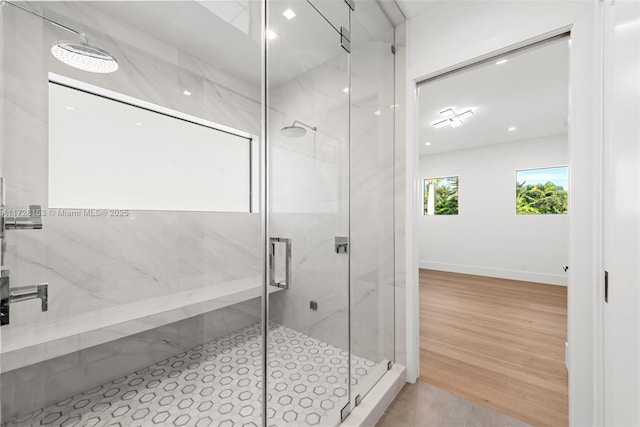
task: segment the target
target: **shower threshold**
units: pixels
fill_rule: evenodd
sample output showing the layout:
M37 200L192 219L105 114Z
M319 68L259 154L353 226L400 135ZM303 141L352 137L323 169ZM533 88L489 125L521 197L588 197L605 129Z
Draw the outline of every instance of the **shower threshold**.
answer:
M262 426L262 351L261 324L255 324L110 382L80 393L40 410L23 415L8 422L6 426L166 426ZM268 335L268 382L269 386L267 418L270 426L332 426L340 423L340 411L348 402L348 352L276 323L270 323ZM371 361L352 355L352 386L362 381L376 364Z

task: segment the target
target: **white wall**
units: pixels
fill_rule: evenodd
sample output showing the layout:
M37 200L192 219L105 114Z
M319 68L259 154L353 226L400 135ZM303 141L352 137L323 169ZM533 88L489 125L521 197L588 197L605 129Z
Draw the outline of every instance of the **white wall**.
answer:
M420 187L418 177L418 156L416 144L416 82L441 73L568 30L572 36L570 55L570 100L569 151L571 190L570 211L581 215L573 215L570 227L570 243L568 300L569 374L569 424L584 426L602 423L602 335L601 331L602 299L602 100L601 1L586 0L582 1L506 1L443 2L408 21L407 132L407 257L407 379L413 382L419 375L418 241L414 238L421 207L417 204Z
M420 175L423 179L436 177L459 176L459 215L431 216L422 216L418 219L420 256L420 267L431 269L561 285L567 285L567 276L560 267L568 262L569 215L516 215L515 210L516 170L567 165L568 156L567 135L554 137L485 146L472 149L422 156L420 160Z

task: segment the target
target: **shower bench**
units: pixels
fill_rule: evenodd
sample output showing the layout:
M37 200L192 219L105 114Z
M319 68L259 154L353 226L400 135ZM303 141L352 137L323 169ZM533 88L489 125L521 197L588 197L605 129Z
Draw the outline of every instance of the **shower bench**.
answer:
M0 353L2 362L0 374L6 372L135 334L262 296L262 281L260 275L246 278L219 283L209 286L187 290L93 311L67 318L51 320L41 324L20 326L9 325L3 327ZM278 288L269 287L269 293L282 291Z

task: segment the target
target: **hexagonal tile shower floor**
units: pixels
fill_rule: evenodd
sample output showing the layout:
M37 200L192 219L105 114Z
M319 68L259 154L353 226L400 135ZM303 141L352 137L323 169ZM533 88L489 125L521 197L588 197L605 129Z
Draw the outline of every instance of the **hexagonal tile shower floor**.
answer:
M261 397L262 357L260 324L256 324L185 352L109 383L96 387L35 412L17 418L9 422L7 426L166 426L261 426ZM269 329L269 360L270 390L268 415L269 425L278 426L335 425L339 420L340 409L347 403L347 352L283 326L272 323ZM354 356L352 360L353 368L352 385L362 379L376 363Z

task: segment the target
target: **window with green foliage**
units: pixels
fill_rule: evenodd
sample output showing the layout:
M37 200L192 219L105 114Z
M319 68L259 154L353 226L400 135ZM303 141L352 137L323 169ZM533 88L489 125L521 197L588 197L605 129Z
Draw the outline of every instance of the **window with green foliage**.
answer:
M424 180L424 215L458 215L458 176L454 177L432 178Z
M538 169L520 170L516 172L516 214L564 214L568 213L568 167L562 167L544 168Z

